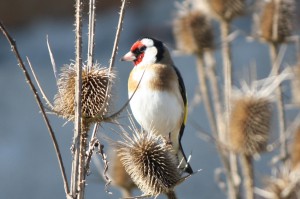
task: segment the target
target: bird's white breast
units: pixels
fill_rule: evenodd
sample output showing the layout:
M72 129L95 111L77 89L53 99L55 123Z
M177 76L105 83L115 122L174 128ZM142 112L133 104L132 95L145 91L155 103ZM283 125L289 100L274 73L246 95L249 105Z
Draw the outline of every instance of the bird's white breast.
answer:
M168 136L170 132L174 131L180 127L183 115L183 103L178 94L179 90L175 92L163 90L156 90L150 89L147 85L151 79L155 75L153 71L147 69L138 88L136 92L130 102L130 106L133 114L135 118L142 127L147 131L154 130L163 135ZM136 73L133 77L138 81L140 80L143 71ZM131 96L133 92L129 92L129 97Z

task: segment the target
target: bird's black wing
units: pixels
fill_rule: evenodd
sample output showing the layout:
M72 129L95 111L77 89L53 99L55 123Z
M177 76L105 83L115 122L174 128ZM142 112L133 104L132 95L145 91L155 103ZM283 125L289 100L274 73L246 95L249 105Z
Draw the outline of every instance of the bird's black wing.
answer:
M179 146L183 156L185 159L186 160L187 160L182 147L181 142L181 138L182 138L185 127L186 121L187 120L188 106L187 100L186 91L183 79L178 69L174 66L174 68L178 78L179 87L180 91L184 104L184 117L180 130L178 138L179 142ZM191 164L188 164L185 170L187 172L191 174L193 173L193 171L190 165Z

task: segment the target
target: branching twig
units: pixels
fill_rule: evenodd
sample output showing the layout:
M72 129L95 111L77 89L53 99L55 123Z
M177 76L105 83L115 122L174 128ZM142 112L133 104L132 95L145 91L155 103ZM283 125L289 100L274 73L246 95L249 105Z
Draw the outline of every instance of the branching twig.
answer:
M66 197L69 198L69 187L64 166L61 155L59 147L53 130L50 124L50 122L47 116L41 100L35 87L26 68L18 51L16 43L12 38L6 29L4 25L0 22L0 29L8 41L11 47L11 48L15 55L17 59L19 67L20 67L23 72L27 82L29 84L30 88L31 89L39 107L51 138L53 143L56 154L61 172L64 184L65 194L66 192Z
M105 108L107 103L108 97L107 97L111 91L111 80L112 76L111 75L114 65L116 57L120 35L122 28L124 15L125 13L125 8L126 0L122 0L122 3L120 11L119 19L116 33L115 37L114 44L110 61L109 69L108 76L109 74L109 79L106 92L105 99L101 108L99 112L102 113Z

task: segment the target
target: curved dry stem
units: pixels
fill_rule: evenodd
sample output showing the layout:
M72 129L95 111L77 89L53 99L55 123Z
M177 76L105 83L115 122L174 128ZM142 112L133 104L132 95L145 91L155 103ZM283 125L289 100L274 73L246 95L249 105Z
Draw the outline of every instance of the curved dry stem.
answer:
M23 72L27 82L29 86L32 91L35 98L40 109L44 120L51 138L52 140L58 161L63 180L66 197L69 198L69 187L67 178L59 147L53 130L50 124L50 122L47 116L41 100L35 87L24 64L17 48L16 42L14 41L6 29L4 25L0 22L0 29L6 38L10 45L12 50L14 53L17 59L19 67L20 67Z
M107 85L106 96L104 101L102 107L99 112L102 113L106 106L108 100L108 96L111 91L111 86L112 88L111 82L112 84L112 79L111 73L112 75L112 69L113 69L116 57L120 35L122 29L124 14L125 16L125 8L126 0L122 0L122 6L121 4L119 19L116 33L115 37L114 44L110 61L108 76L109 76L109 80Z
M33 76L38 87L41 93L43 98L46 102L46 103L49 107L51 111L52 110L55 108L53 106L45 94L42 88L36 75L34 70L28 57L26 57L27 61Z

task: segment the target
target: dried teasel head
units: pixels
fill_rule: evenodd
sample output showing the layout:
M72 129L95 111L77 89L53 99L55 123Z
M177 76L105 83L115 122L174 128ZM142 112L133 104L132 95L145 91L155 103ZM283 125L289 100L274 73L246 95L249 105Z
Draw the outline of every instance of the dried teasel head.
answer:
M230 131L229 135L230 139L230 146L234 151L248 155L251 155L259 153L264 150L267 144L269 135L271 115L271 101L267 98L258 97L254 96L245 96L234 100L232 109L230 117Z
M293 170L297 170L300 171L300 128L299 126L295 132L294 138L292 144L290 152L291 158L291 166Z
M118 155L116 150L112 150L110 158L111 156L110 165L108 169L108 171L110 175L110 179L112 180L112 184L115 186L120 187L122 190L123 197L131 197L131 193L134 188L136 188L136 186L129 175L126 171L120 159L120 156Z
M84 66L82 70L82 118L94 121L95 122L99 120L107 113L110 103L111 94L109 91L107 97L106 94L108 82L114 79L115 75L113 72L109 74L109 70L106 68L100 67L99 64L96 64L90 68ZM74 63L63 67L57 82L58 88L58 92L54 98L54 111L60 116L66 119L70 120L74 119L75 108L74 104L75 96L75 84L76 72Z
M295 4L294 0L268 0L270 1L265 1L261 14L259 23L260 29L259 33L262 39L268 42L275 43L282 43L286 41L287 37L291 36L293 29L293 23Z
M170 194L172 195L175 186L179 184L181 180L181 174L178 168L178 162L177 158L174 154L172 147L163 137L155 134L155 132L144 132L146 131L139 132L135 131L132 138L128 135L124 135L124 141L115 143L120 159L124 166L126 171L131 177L135 184L140 188L144 195L151 196L156 196L162 193L169 195Z
M229 22L233 20L235 18L243 14L244 14L246 6L245 4L245 0L197 0L198 4L200 4L207 5L205 9L207 10L208 14L210 14L220 20ZM199 8L202 9L200 5L199 6Z
M265 182L266 186L265 191L267 191L271 197L268 198L277 199L299 199L300 194L299 173L295 175L295 173L291 172L290 168L288 164L286 164L281 167L275 174L275 176L272 176L266 179Z
M195 54L202 53L206 50L213 49L214 39L213 30L210 22L205 15L202 14L201 11L195 10L190 10L187 8L184 10L182 9L175 18L173 25L173 32L176 40L177 48L185 53L190 54Z

